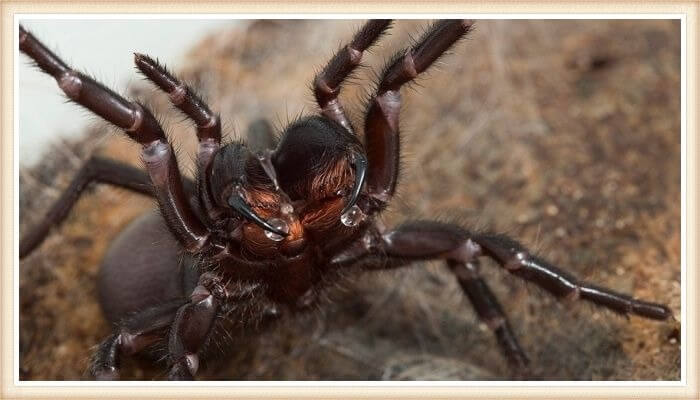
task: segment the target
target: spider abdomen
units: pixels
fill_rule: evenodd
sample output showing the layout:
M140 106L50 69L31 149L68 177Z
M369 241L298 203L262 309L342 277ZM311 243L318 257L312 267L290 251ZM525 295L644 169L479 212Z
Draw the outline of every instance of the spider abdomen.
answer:
M187 259L181 257L182 247L168 230L162 217L153 211L140 217L123 230L110 247L100 267L98 285L100 302L106 317L111 323L116 323L129 314L149 308L177 298L184 298L196 284L198 275L195 269L187 263Z

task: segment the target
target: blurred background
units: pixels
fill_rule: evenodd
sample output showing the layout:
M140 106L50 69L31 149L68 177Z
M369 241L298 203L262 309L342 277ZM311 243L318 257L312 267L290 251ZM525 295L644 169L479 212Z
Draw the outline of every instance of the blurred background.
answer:
M397 197L383 219L389 227L406 219L435 218L457 221L470 228L507 232L549 260L585 280L671 306L678 320L659 323L634 317L626 319L583 303L563 304L486 261L481 271L499 299L531 362L529 378L560 380L676 380L680 379L680 22L667 20L486 20L477 22L476 30L403 94L402 134L403 168ZM297 320L284 320L277 328L241 344L223 366L202 375L207 379L486 380L513 378L491 332L478 319L449 271L440 263L426 263L395 271L354 276L326 294L331 300L320 311ZM280 130L295 116L317 110L308 87L316 71L363 21L319 20L263 20L240 23L230 21L202 22L199 40L193 32L178 40L172 30L186 33L196 21L143 22L121 20L113 33L101 34L102 21L55 21L54 27L27 23L27 27L73 65L92 74L121 93L148 103L164 123L170 138L180 149L178 158L185 174L191 173L195 137L192 127L130 65L134 50L158 56L205 97L222 118L228 139L242 135L251 121L265 116ZM112 327L101 317L95 286L96 269L109 243L130 220L155 206L150 199L112 188L98 186L79 201L69 218L37 251L20 263L20 379L83 379L92 347L109 334ZM39 123L45 113L56 112L68 121L64 129L53 123L37 128L20 121L20 153L39 153L38 163L24 162L20 175L20 232L25 232L40 218L90 154L96 153L139 165L139 149L122 135L74 105L40 106L23 93L35 91L36 98L62 98L52 79L40 75L41 88L20 72L21 110ZM388 35L362 59L367 66L344 88L341 97L356 126L362 127L364 100L371 93L376 70L426 28L430 21L399 20ZM122 373L125 379L162 378L163 369L128 360ZM87 64L103 52L125 64L119 67ZM50 150L37 151L24 134L34 128ZM97 45L59 38L59 33L83 36L86 28ZM56 140L58 133L78 131L79 135ZM146 32L132 37L133 26L145 26Z

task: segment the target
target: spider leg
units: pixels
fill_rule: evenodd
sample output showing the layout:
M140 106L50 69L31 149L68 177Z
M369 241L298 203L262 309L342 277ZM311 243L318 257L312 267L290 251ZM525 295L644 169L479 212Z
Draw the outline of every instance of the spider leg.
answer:
M413 48L397 54L384 70L375 95L370 101L365 121L365 132L369 169L367 177L367 186L369 193L378 203L373 211L382 210L395 191L399 166L399 116L401 104L400 88L415 79L418 75L426 70L457 41L469 32L473 25L473 21L465 20L442 20L435 23Z
M392 20L369 20L355 35L350 43L342 47L329 61L321 72L317 74L313 82L313 90L315 98L324 116L337 122L350 132L354 132L352 125L346 116L338 97L342 83L360 64L363 52L374 44L377 40L390 26Z
M670 309L663 305L639 300L603 287L580 281L570 274L531 254L520 244L504 235L490 234L481 234L473 236L473 241L478 244L484 253L495 260L510 273L538 285L556 297L570 301L582 299L607 308L622 315L635 314L649 319L664 320L672 315Z
M140 352L160 341L167 335L167 329L172 323L177 311L183 305L184 299L170 302L143 311L133 315L120 322L116 332L101 343L92 358L89 369L91 375L98 380L115 380L119 379L120 360L123 355L132 355Z
M135 53L134 61L140 72L167 94L172 104L174 105L196 124L196 130L199 143L198 147L197 162L199 170L199 198L209 218L209 222L215 221L222 211L214 202L209 180L211 162L219 149L222 135L220 117L212 112L207 104L189 86L182 82L155 60L144 54Z
M41 244L48 234L51 228L60 224L66 217L82 193L92 182L105 183L131 190L135 192L150 196L154 195L151 183L147 173L137 168L120 162L99 157L93 156L83 165L68 187L45 215L37 226L33 227L20 241L19 258L23 258Z
M535 284L559 299L572 301L582 299L607 308L622 315L633 314L651 319L664 320L671 316L671 311L664 305L644 301L601 287L580 281L572 275L531 254L518 242L504 235L485 233L471 233L455 225L426 221L406 223L395 230L382 235L382 249L387 256L405 260L440 259L469 262L476 257L484 255L494 259L500 265L512 274Z
M32 58L43 71L56 79L59 86L70 99L124 130L127 135L142 146L141 154L154 187L154 193L165 218L174 234L188 251L197 251L209 244L210 232L195 213L185 194L181 177L174 152L158 122L146 107L138 103L128 101L96 81L72 69L21 26L19 30L19 49Z
M207 104L201 99L197 95L189 86L183 83L169 72L166 68L150 57L144 54L134 53L134 61L138 69L150 80L154 83L162 90L168 94L170 100L175 106L196 123L197 135L200 142L205 142L218 145L221 140L221 128L220 117L212 112Z
M655 320L665 320L672 316L671 310L664 305L645 301L582 281L541 259L529 254L522 245L506 236L487 233L472 233L456 225L427 221L417 221L404 224L393 230L382 234L376 229L367 230L366 235L330 260L333 268L343 268L356 265L368 270L399 268L420 260L442 259L448 262L477 311L488 322L494 315L500 318L495 298L484 284L478 282L467 266L481 256L488 256L496 261L509 272L542 288L559 299L571 301L582 299L625 316L632 314ZM509 328L495 332L507 355L512 351L511 357L518 357L517 345ZM479 299L478 306L474 299Z
M638 300L624 294L617 293L611 290L580 281L572 275L531 254L518 242L504 235L485 233L473 234L457 226L432 222L418 222L407 224L392 232L386 233L383 237L387 254L394 257L437 258L466 262L480 255L485 255L493 259L510 273L535 284L559 299L572 301L582 299L607 308L622 315L633 314L652 319L664 320L671 316L671 311L665 305Z
M219 305L219 301L216 296L207 289L201 282L205 275L200 278L200 285L195 288L191 296L191 301L179 309L170 330L168 346L168 360L170 367L168 380L192 380L199 367L199 358L198 353L206 341L215 321Z
M477 259L470 262L463 262L448 260L447 263L453 273L457 278L460 285L476 311L481 321L485 323L494 333L498 343L511 366L517 369L521 369L527 365L529 361L518 342L502 309L497 299L487 284L479 275L479 265Z

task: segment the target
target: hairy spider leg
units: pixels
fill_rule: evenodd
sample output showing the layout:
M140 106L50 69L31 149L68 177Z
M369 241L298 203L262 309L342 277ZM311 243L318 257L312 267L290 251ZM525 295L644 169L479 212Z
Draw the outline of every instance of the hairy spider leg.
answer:
M365 138L369 167L367 178L367 187L369 194L376 203L369 212L381 211L394 194L398 177L400 150L399 119L401 104L401 95L400 90L402 86L413 81L420 74L426 70L456 42L467 34L473 28L473 20L440 20L432 25L414 47L396 54L385 68L375 94L370 101L365 121Z
M224 213L223 209L215 204L213 198L209 180L211 163L221 144L221 124L219 115L212 112L207 104L197 95L195 91L176 77L154 59L144 54L134 53L134 61L139 71L164 92L168 94L170 102L196 124L196 131L199 142L198 146L197 161L199 172L198 182L200 202L204 208L209 225Z
M168 380L192 380L198 371L200 363L199 352L205 344L214 326L225 291L213 274L205 273L200 276L198 284L187 298L175 299L128 316L117 325L117 333L110 336L101 343L91 361L89 371L97 380L119 380L119 366L121 356L137 354L146 350L161 342L166 342L167 348L166 360L169 366Z
M59 86L70 99L124 130L127 135L142 146L141 155L153 184L155 196L170 228L176 237L188 251L194 252L202 249L209 244L210 232L195 213L186 196L174 152L161 127L148 108L136 102L128 101L98 82L70 68L57 56L49 50L20 25L19 32L19 49L33 59L41 70L55 78Z
M665 320L672 316L671 309L661 304L645 301L579 280L572 275L529 253L526 248L516 241L504 235L487 233L472 233L456 225L430 221L415 221L403 224L395 229L382 234L368 232L362 244L354 246L333 258L332 263L336 269L358 265L367 270L400 268L418 260L442 259L446 261L481 318L492 328L505 355L512 365L524 365L527 359L517 343L498 302L484 282L480 283L473 263L480 256L490 257L510 273L535 284L560 300L571 301L582 299L625 316L632 314L655 320Z
M457 278L460 285L482 322L493 331L500 347L505 355L508 362L514 369L523 369L529 362L516 337L500 304L484 279L479 276L479 261L475 259L469 262L447 260L447 264L452 272Z
M88 371L97 380L118 380L120 376L120 363L122 355L133 355L141 352L162 340L166 337L178 311L186 304L185 298L164 303L138 312L127 317L118 323L114 333L100 343L91 359Z
M209 291L205 286L200 284L194 290L190 298L190 302L181 307L178 311L171 327L168 339L168 361L170 368L168 375L168 380L193 380L199 368L199 359L198 352L205 342L214 324L217 314L220 300Z
M362 58L363 52L373 45L391 25L392 20L369 20L354 36L351 42L342 47L329 61L323 69L316 76L313 81L313 92L316 100L324 116L338 123L350 132L354 132L352 125L348 119L338 98L343 81L359 66Z
M19 258L22 259L42 243L50 231L52 227L59 225L66 217L84 190L93 182L105 183L131 190L145 195L154 196L154 191L148 174L138 168L116 161L93 156L83 165L71 182L69 186L52 206L38 224L30 229L20 241L19 252Z
M510 273L538 285L559 299L571 301L582 299L607 308L621 315L633 314L651 319L662 320L669 318L672 314L669 308L663 305L635 299L627 295L615 292L609 289L582 282L570 274L531 254L526 248L516 241L504 235L498 234L478 234L473 236L472 240L480 246L485 255L493 259Z

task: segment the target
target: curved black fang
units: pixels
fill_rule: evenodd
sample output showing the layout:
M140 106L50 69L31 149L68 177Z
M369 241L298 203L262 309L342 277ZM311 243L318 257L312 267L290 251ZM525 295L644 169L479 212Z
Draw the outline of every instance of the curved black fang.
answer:
M251 220L264 229L285 237L289 235L289 233L274 227L264 220L254 212L241 196L240 194L235 193L230 196L228 200L228 204L235 210L246 218Z
M354 184L349 201L344 208L341 213L342 216L347 212L355 205L364 182L367 170L367 166L368 162L364 154L358 153L354 153L352 157L351 161L354 167L355 175L355 180Z

